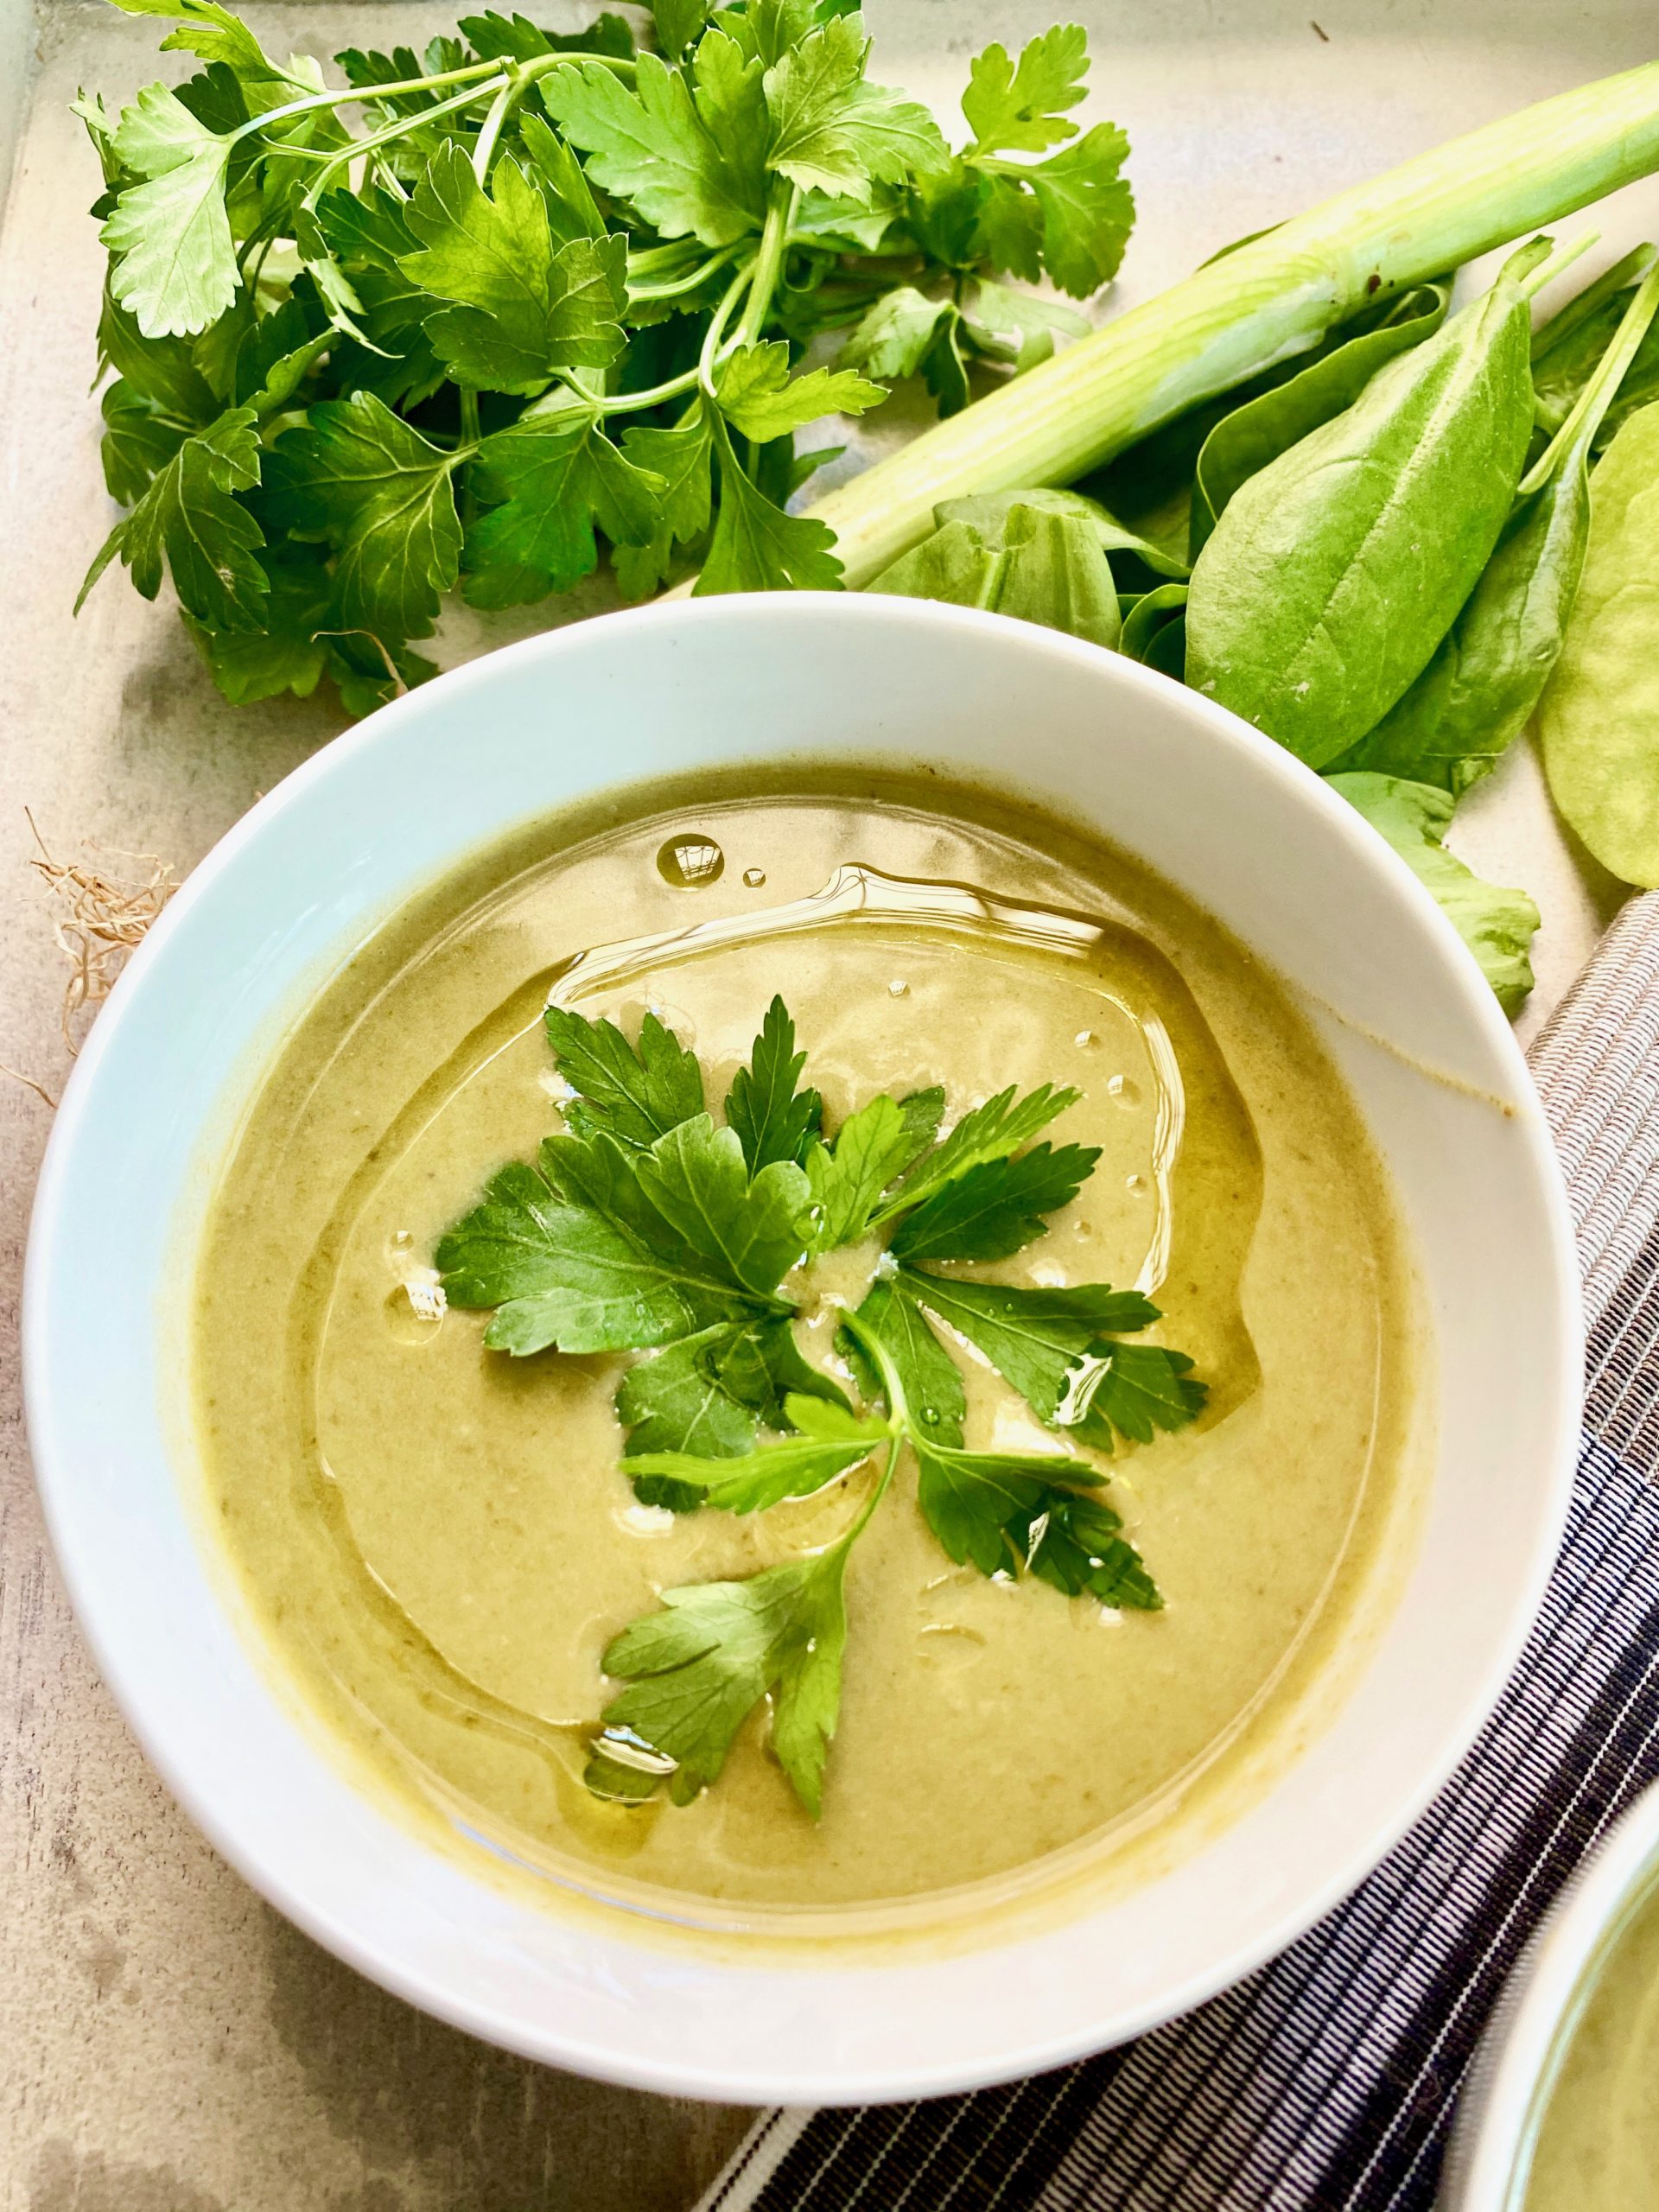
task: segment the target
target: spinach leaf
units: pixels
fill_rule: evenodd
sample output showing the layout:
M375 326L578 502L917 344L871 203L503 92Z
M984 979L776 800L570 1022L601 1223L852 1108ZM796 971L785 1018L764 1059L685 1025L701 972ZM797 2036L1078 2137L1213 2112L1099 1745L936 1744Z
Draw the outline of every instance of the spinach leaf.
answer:
M1104 554L1130 553L1157 573L1174 578L1185 578L1189 564L1117 520L1102 504L1077 492L1048 486L974 495L943 502L933 510L936 526L960 520L977 529L988 543L1004 543L1007 518L1014 508L1022 506L1076 518L1090 526Z
M1178 681L1185 682L1186 654L1186 628L1185 613L1179 610L1159 628L1148 641L1142 658L1144 664Z
M1164 423L1077 485L1103 501L1116 518L1156 543L1175 566L1167 573L1185 576L1190 565L1191 511L1199 456L1210 435L1231 415L1253 400L1274 391L1338 349L1389 320L1427 288L1421 288L1400 301L1386 298L1330 327L1315 344L1289 355ZM1218 261L1268 232L1239 240L1210 259Z
M1592 479L1591 524L1583 574L1560 661L1541 702L1540 725L1544 762L1553 797L1563 817L1597 860L1623 881L1659 887L1659 404L1632 414L1616 435Z
M1185 612L1188 597L1188 586L1179 583L1160 585L1138 597L1123 618L1119 649L1127 658L1148 663L1159 639L1166 630L1178 627L1182 639L1185 636ZM1170 672L1180 674L1179 667Z
M1522 483L1522 496L1499 545L1462 612L1421 676L1370 736L1338 765L1442 785L1457 796L1484 775L1529 721L1560 654L1584 563L1591 512L1589 461L1602 424L1649 331L1659 301L1659 272L1633 295L1609 348L1553 444Z
M874 579L866 589L899 595L925 597L1005 613L1110 648L1117 643L1120 626L1117 597L1109 563L1090 519L1049 507L1020 504L1010 507L1000 523L988 517L986 531L965 521L949 521Z
M1529 948L1541 921L1537 906L1524 892L1488 885L1442 843L1454 804L1449 793L1431 785L1371 772L1343 772L1330 776L1331 786L1356 808L1406 861L1440 903L1474 956L1504 1011L1513 1014L1534 987Z
M1337 759L1376 724L1420 672L1472 589L1508 520L1533 428L1528 304L1548 247L1541 240L1510 258L1489 293L1376 374L1354 404L1250 477L1231 498L1194 568L1187 613L1188 680L1317 767Z
M1535 334L1533 348L1535 418L1541 429L1551 436L1557 433L1572 412L1612 340L1638 285L1655 264L1655 247L1646 243L1637 247L1575 296ZM1659 330L1650 327L1597 433L1593 449L1601 451L1631 411L1659 397Z
M1329 351L1281 384L1236 408L1208 433L1197 461L1189 526L1191 557L1195 561L1230 499L1245 481L1307 435L1352 404L1380 367L1438 331L1446 315L1449 285L1421 287L1404 297L1386 321Z

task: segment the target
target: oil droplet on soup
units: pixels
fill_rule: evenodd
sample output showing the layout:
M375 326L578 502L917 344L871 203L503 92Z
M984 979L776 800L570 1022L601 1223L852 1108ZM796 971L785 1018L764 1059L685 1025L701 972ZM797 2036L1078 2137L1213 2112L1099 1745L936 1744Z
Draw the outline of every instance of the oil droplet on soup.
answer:
M724 873L725 859L721 848L710 838L699 835L677 835L662 843L656 856L657 869L665 882L678 888L695 888L713 886Z

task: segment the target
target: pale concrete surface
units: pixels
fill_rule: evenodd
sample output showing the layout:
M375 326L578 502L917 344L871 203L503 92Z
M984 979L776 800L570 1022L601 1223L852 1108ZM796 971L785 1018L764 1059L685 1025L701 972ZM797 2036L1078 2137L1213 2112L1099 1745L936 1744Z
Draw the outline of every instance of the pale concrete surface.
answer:
M32 1092L0 1079L0 2212L674 2212L689 2204L742 2126L742 2116L597 2088L486 2050L371 1988L288 1928L213 1856L151 1777L90 1666L47 1558L18 1410L16 1319L25 1212L50 1115ZM66 858L87 838L190 866L253 799L338 727L326 702L225 709L168 607L148 607L116 572L71 622L79 578L112 518L99 478L92 335L103 257L83 209L97 188L93 162L65 106L79 82L118 95L184 66L154 51L162 26L70 0L46 0L36 87L0 250L0 1058L58 1089L66 1064L57 1024L64 973L29 855L25 804ZM1650 0L1522 0L1499 12L1465 0L871 0L884 74L945 106L961 88L967 54L995 35L1012 44L1062 15L1082 16L1096 41L1096 107L1130 129L1141 221L1120 295L1126 302L1168 281L1218 245L1365 173L1551 90L1651 56ZM1527 756L1518 754L1459 838L1488 872L1529 886L1545 906L1540 1007L1560 995L1618 893L1575 870ZM249 13L278 41L314 48L419 39L453 18L418 0L302 1ZM0 174L25 50L16 0L0 0ZM1659 190L1643 186L1612 211L1599 258L1659 226ZM505 634L465 620L443 639L450 659ZM549 0L536 16L573 21L572 7Z
M371 1986L289 1928L217 1859L152 1777L94 1674L47 1559L18 1410L16 1323L24 1217L50 1115L31 1092L0 1080L0 2207L26 2212L680 2212L713 2174L745 2124L744 2114L636 2095L560 2075L474 2043ZM160 24L68 7L47 16L38 90L0 250L0 1058L60 1088L66 1064L58 1025L65 971L29 860L28 804L54 849L74 855L82 839L159 854L187 868L255 798L339 727L334 709L315 701L232 714L217 697L171 611L147 607L121 577L108 579L75 623L69 613L82 571L111 518L99 480L92 345L102 257L84 208L97 188L80 130L64 105L80 80L130 92L179 60L153 60ZM330 8L315 24L325 53L347 41L345 11Z
M0 212L3 211L6 191L18 146L35 74L35 10L29 0L0 0Z

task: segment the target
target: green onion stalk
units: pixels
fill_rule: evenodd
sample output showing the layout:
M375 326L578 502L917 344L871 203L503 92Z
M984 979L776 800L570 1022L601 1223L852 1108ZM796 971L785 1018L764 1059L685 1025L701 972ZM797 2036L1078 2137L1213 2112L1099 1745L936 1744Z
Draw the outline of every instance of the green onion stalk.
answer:
M1075 481L1192 406L1318 343L1327 329L1376 298L1404 290L1659 169L1659 61L1564 93L1478 130L1344 193L1219 258L913 441L805 511L834 529L848 586L861 587L929 532L938 502L970 494Z

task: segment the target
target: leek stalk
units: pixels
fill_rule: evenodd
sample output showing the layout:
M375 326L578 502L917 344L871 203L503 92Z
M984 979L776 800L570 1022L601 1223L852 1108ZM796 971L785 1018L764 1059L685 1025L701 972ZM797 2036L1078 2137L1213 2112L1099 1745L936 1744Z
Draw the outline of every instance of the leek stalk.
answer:
M913 441L806 510L834 529L849 587L863 585L930 531L938 503L972 494L1074 481L1188 408L1317 343L1326 329L1377 296L1401 291L1580 208L1659 168L1659 61L1567 92L1478 130L1346 192L1217 260Z

